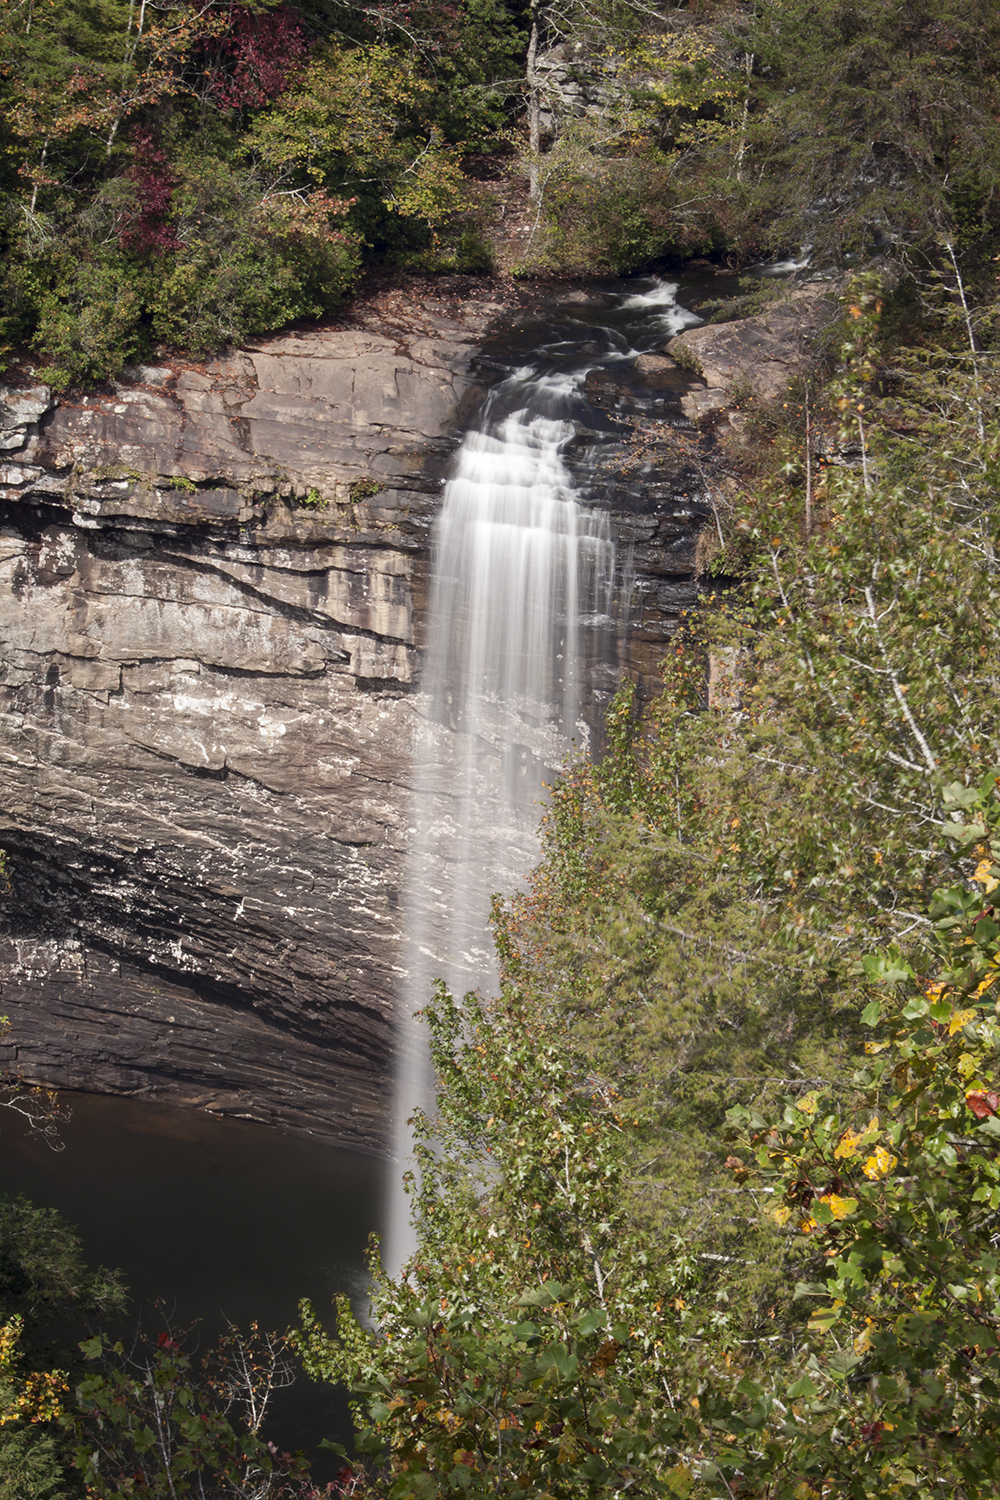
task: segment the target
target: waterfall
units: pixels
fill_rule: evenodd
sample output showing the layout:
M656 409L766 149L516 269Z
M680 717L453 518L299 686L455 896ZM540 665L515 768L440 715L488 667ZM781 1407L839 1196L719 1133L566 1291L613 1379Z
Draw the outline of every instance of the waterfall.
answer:
M412 1016L431 1000L434 981L442 978L454 995L493 986L496 976L488 921L492 892L516 889L538 857L537 829L544 785L574 751L588 750L588 670L608 661L614 644L613 597L615 550L606 513L582 504L566 462L566 451L581 426L606 425L583 396L588 370L633 361L636 353L696 318L676 306L674 284L654 282L650 291L620 295L598 329L570 311L571 337L560 323L557 338L491 390L477 426L462 443L434 530L426 662L419 701L420 731L414 770L413 822L404 913L410 958L400 1025L394 1108L394 1153L404 1166L412 1150L407 1118L433 1105L433 1078L421 1029ZM384 1264L395 1275L414 1248L407 1200L397 1179L389 1202Z

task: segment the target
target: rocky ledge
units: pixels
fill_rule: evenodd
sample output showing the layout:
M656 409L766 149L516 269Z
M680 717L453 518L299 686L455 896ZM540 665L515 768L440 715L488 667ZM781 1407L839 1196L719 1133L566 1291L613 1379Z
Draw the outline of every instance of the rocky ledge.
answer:
M822 349L823 333L840 313L836 295L840 285L822 279L788 290L780 288L774 304L760 313L725 323L711 323L685 330L667 343L664 353L700 377L683 398L682 409L693 422L733 407L750 396L769 402L782 395L795 378L803 376L814 367Z

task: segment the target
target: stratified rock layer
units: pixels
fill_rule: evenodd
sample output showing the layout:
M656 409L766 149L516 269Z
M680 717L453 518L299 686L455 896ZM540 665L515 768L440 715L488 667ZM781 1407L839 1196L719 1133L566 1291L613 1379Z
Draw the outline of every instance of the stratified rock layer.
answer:
M0 842L9 852L11 881L0 948L3 996L24 1075L71 1087L126 1093L165 1093L185 1103L319 1131L367 1151L385 1147L393 1011L403 954L397 911L407 840L409 781L430 525L461 424L478 403L472 356L500 309L479 291L461 307L412 293L397 320L273 338L200 369L174 364L138 369L103 395L54 403L45 387L0 393L0 632L3 668L0 749L5 769ZM602 435L597 446L580 446L593 502L611 509L636 571L633 643L638 670L650 673L681 608L693 600L693 547L699 519L694 470ZM650 386L643 410L656 408L656 371L635 373Z

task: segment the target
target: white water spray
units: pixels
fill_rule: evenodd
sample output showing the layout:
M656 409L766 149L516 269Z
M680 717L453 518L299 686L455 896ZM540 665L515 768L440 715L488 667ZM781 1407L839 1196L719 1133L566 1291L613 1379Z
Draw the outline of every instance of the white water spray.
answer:
M406 1123L415 1109L432 1110L434 1085L426 1044L413 1014L428 1005L438 978L459 998L470 989L490 990L496 979L489 922L491 894L516 889L536 860L542 788L575 748L587 752L588 669L609 663L616 622L611 618L615 557L607 517L579 502L565 456L579 425L607 424L584 397L588 368L620 369L699 318L676 302L677 283L656 280L613 297L591 316L569 308L549 326L555 336L536 352L539 359L494 387L477 430L465 438L435 526L426 664L419 703L421 728L414 773L413 829L403 916L410 957L398 1037L392 1144L400 1172L411 1164L412 1138ZM393 1177L383 1264L397 1275L415 1246L400 1173Z
M489 923L491 893L516 887L536 858L542 787L576 745L586 748L588 730L581 717L587 645L608 634L615 558L606 516L579 505L562 454L576 427L553 413L577 397L583 377L522 371L500 384L488 403L479 429L464 439L435 529L427 657L420 704L422 721L415 775L413 841L404 914L414 958L409 967L394 1106L396 1159L410 1156L409 1116L433 1103L433 1078L415 1013L428 1003L438 978L456 995L489 986L496 979ZM408 1200L397 1185L390 1206L384 1264L395 1274L413 1249ZM510 409L520 399L531 400L531 409Z

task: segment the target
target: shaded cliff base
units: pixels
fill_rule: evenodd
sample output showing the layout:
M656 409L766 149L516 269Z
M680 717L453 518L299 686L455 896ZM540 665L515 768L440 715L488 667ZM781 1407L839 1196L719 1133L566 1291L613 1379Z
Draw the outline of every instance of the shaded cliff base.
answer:
M222 994L213 999L203 981L197 989L183 987L171 976L137 968L73 939L41 939L30 936L0 938L0 966L7 977L2 1002L11 1022L12 1043L3 1050L8 1068L30 1081L57 1082L60 1088L152 1099L306 1132L368 1154L385 1154L389 1118L381 1067L347 1065L344 1054L326 1039L293 1035Z

